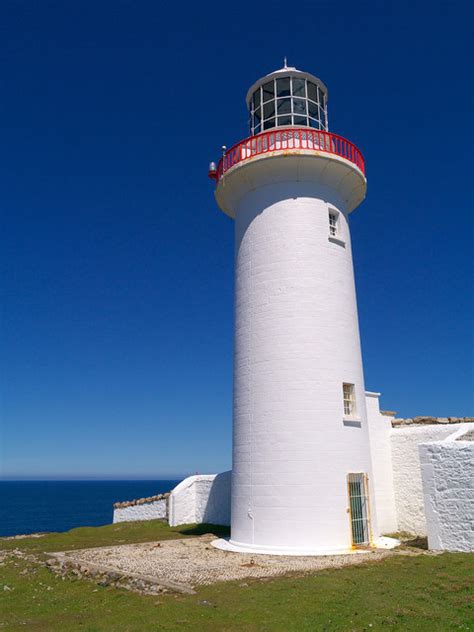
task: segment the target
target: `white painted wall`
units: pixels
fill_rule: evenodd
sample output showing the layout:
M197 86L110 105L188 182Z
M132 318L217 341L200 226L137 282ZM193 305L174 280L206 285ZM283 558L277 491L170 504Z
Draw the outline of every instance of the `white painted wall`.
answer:
M398 524L398 530L420 535L427 535L419 451L418 448L419 444L433 441L440 441L461 428L466 428L469 424L459 424L399 427L392 429L390 436L394 486Z
M398 530L393 471L390 438L392 430L392 417L380 414L379 401L380 393L366 392L366 402L372 464L375 507L379 531L383 534L393 533Z
M176 526L182 524L207 523L219 525L230 525L231 471L214 475L197 475L188 477L172 490L169 499L169 526Z
M114 508L113 515L113 523L124 522L148 520L159 519L167 519L167 503L166 499L162 499L148 503L139 504L121 508Z
M224 206L235 203L235 331L232 510L231 542L237 546L288 551L320 551L347 550L351 545L351 530L348 509L347 473L366 472L372 482L365 398L349 226L345 204L331 184L312 172L305 177L302 170L294 177L287 171L292 157L282 156L279 165L276 160L262 177L273 180L273 184L261 184L257 170L249 167L238 194L227 178L219 191L220 203L228 190L233 192ZM354 383L359 417L350 424L344 423L342 382ZM328 239L328 204L339 212L339 244ZM375 512L372 512L374 537L378 535Z
M463 428L452 434L444 441L429 443L424 443L419 446L427 528L429 549L459 551L474 551L474 441L462 441L462 436L470 429L474 428L474 424L463 424Z

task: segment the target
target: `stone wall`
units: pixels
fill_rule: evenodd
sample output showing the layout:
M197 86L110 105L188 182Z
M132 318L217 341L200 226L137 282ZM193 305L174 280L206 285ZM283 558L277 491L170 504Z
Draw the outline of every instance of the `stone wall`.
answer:
M466 551L474 551L474 444L471 438L473 431L466 432L466 428L462 428L443 441L421 444L419 448L427 530L429 548L437 550Z
M199 475L188 477L177 486L171 493L169 507L169 526L176 526L181 524L202 523L208 523L226 526L230 525L231 471L215 475Z
M169 493L165 493L150 497L123 502L114 503L113 523L133 521L149 520L156 519L167 520L168 514L168 503Z
M404 531L423 536L427 534L423 486L418 445L422 443L441 441L457 431L467 433L474 424L474 417L448 417L440 418L425 416L403 419L395 419L396 412L379 410L379 394L367 392L366 399L372 463L375 512L381 533L389 533L397 531Z
M171 527L183 524L206 523L226 526L230 525L231 471L219 474L190 476L177 485L170 493L124 502L114 503L113 523L132 521L160 519L168 521Z
M429 425L434 426L442 426L461 423L474 423L474 417L442 417L420 416L412 418L394 418L392 421L392 427Z
M466 432L471 424L451 422L435 422L427 423L423 422L419 425L413 423L399 423L400 420L393 420L394 428L390 433L391 455L393 471L393 478L398 525L398 530L424 536L427 532L423 487L418 446L422 443L441 441L454 432L464 427Z

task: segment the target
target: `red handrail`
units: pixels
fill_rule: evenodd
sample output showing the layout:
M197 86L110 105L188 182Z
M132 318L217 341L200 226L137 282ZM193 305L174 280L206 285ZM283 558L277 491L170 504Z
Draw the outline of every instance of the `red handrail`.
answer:
M217 181L232 167L238 163L264 153L282 150L302 149L335 154L348 160L354 164L365 174L365 166L362 154L354 144L342 137L333 133L305 128L289 128L281 129L276 128L247 138L239 142L229 149L220 160L215 173L209 175Z

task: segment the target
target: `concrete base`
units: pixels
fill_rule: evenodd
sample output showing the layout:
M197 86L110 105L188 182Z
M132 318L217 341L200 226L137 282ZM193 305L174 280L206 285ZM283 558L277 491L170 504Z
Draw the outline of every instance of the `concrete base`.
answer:
M400 545L401 541L397 539L386 536L381 536L374 541L374 546L378 549L393 549Z
M401 543L397 539L382 537L375 542L375 546L363 548L320 549L288 548L265 546L258 545L252 546L234 542L231 540L222 538L212 541L211 545L216 548L225 551L239 553L247 553L265 555L296 556L321 556L348 555L364 553L366 554L372 550L379 549L393 549Z
M242 553L248 553L266 555L297 556L318 556L343 555L361 553L367 553L368 549L355 549L351 548L337 549L311 549L285 548L266 546L261 546L257 545L253 546L236 543L231 540L225 539L219 539L211 542L211 545L218 549L231 552Z

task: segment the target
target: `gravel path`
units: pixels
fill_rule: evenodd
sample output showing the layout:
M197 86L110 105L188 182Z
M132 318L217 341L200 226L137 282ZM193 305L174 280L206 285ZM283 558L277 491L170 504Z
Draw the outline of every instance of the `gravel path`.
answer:
M289 573L307 573L328 568L337 568L348 565L354 565L382 559L391 553L382 551L332 556L310 556L306 557L258 555L222 551L211 546L210 542L216 538L212 534L195 538L79 550L66 552L65 556L70 560L80 564L95 564L123 574L136 574L193 586L213 583L223 581L280 576Z

